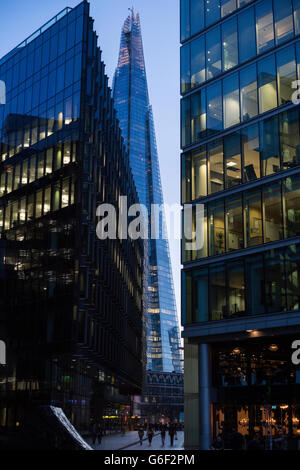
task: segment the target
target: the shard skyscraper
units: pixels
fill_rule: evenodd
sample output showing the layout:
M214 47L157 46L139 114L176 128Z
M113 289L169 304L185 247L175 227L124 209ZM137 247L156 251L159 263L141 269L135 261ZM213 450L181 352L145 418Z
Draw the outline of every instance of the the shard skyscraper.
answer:
M141 203L145 205L149 213L152 204L163 205L163 199L157 149L152 112L149 100L141 31L139 15L132 11L125 21L122 31L118 65L115 74L113 87L115 106L124 138L127 146L134 179ZM161 215L160 232L158 239L149 239L148 252L148 322L147 345L147 370L155 372L178 373L182 372L180 349L179 328L169 252L169 246L167 238L162 235L165 230L165 218Z

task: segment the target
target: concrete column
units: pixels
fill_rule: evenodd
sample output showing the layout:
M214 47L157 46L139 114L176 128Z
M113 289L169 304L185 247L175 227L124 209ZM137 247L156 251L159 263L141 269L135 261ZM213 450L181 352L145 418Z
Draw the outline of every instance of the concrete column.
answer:
M199 344L199 444L200 450L209 450L211 443L211 348L209 344Z

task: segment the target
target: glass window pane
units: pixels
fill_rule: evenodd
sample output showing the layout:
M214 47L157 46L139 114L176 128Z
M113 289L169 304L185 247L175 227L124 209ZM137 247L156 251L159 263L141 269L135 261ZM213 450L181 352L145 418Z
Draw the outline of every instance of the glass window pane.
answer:
M267 312L270 313L285 311L286 309L286 291L285 286L286 280L285 271L284 256L284 252L277 250L271 250L266 253L265 257L266 269L265 271L266 275L265 291L266 300Z
M222 112L222 98L221 81L207 87L207 130L211 133L222 130L223 125Z
M287 280L287 310L299 310L300 304L300 252L299 245L292 245L286 248L285 255L285 260Z
M262 176L272 174L280 170L279 143L278 119L279 118L275 117L261 122L261 130L260 134L261 148L262 170Z
M225 235L224 212L224 202L222 199L221 201L213 202L209 204L208 214L209 232L209 255L212 256L219 254L225 253Z
M22 185L26 185L28 182L28 160L24 160L22 166Z
M190 89L190 44L181 47L181 93L184 93Z
M259 54L265 51L274 46L274 28L273 19L272 0L266 0L263 2L261 2L256 5L256 22L257 44L257 53Z
M227 128L239 123L240 121L240 116L239 93L239 84L238 73L230 76L223 80L223 95L224 117L224 128Z
M283 168L286 169L300 164L300 140L299 117L299 113L298 109L293 109L288 111L284 112L279 115L280 135L280 143L282 159Z
M191 168L192 173L191 178L192 176L192 198L193 200L207 195L207 166L206 149L203 147L196 152L192 154L192 170Z
M261 193L260 189L253 191L247 191L245 195L245 210L246 226L247 242L247 246L252 246L257 245L263 243L262 232L262 214Z
M217 264L210 268L209 286L210 288L210 303L211 311L210 320L220 320L226 318L227 314L226 301L226 279L225 264Z
M247 182L254 180L261 177L260 164L260 156L259 133L258 126L254 125L241 130L242 142L243 153L244 171L244 181Z
M52 191L52 210L54 211L59 210L60 206L60 185L61 184L57 183L53 186Z
M47 149L46 158L46 174L48 174L52 173L53 163L53 148L49 148L51 149Z
M15 190L19 188L20 184L21 169L21 165L19 164L15 166L14 181L13 189Z
M43 191L41 190L36 193L36 218L37 218L41 217L42 213L42 203Z
M300 34L300 0L293 0L294 19L295 31L295 35L296 35Z
M232 317L237 317L241 316L245 314L245 291L244 270L244 266L242 262L233 262L228 264L228 287L229 315Z
M247 287L248 287L246 291L247 295L247 309L250 314L254 315L261 314L265 314L264 283L264 269L263 256L258 254L258 256L245 257L246 265L245 267L246 271Z
M195 322L203 322L208 321L208 284L209 286L208 277L208 268L203 268L205 269L197 270L193 277L193 283L192 310L195 314Z
M36 155L30 158L30 164L29 179L29 183L35 181L36 177Z
M224 180L223 157L223 145L221 140L217 142L213 143L208 146L208 189L210 194L220 191L224 189Z
M296 175L285 179L283 187L284 192L285 206L285 229L287 238L296 236L300 236L300 176Z
M264 206L264 240L266 243L269 242L279 240L283 238L283 228L282 207L281 186L281 182L270 185L264 186L263 194Z
M192 187L191 174L191 157L190 153L184 153L186 154L182 154L181 167L182 188L182 192L181 196L182 200L182 204L186 203L192 199L191 192Z
M181 100L181 118L182 122L181 127L182 131L181 136L181 143L182 147L186 146L190 144L190 117L191 119L190 112L190 97Z
M240 13L238 16L239 44L239 62L241 63L248 60L256 55L256 44L255 25L254 8L252 8Z
M259 95L259 109L260 113L263 113L277 107L277 92L276 79L275 58L274 56L270 56L265 59L258 62L258 73Z
M203 102L205 98L204 89L198 93L191 96L191 142L198 142L201 138L205 129L205 112L206 108L205 101Z
M63 180L62 193L62 198L61 207L63 208L68 206L70 202L69 195L69 178Z
M278 87L279 105L287 103L291 101L291 97L293 92L292 86L292 82L296 79L296 69L295 50L293 45L282 50L277 53L277 59L278 81Z
M199 38L195 40L191 43L191 86L192 88L199 85L205 81L205 37L204 35Z
M194 234L197 231L199 237L202 237L200 241L203 241L203 244L199 243L199 249L193 250L193 251L187 249L185 253L186 257L186 261L189 261L204 258L202 257L207 257L208 253L207 252L207 210L205 206L204 210L204 214L199 212L197 215L196 207L193 208L192 230ZM186 240L190 243L191 243L191 240ZM196 220L198 215L199 219L200 220ZM192 241L195 242L195 240Z
M218 26L206 34L206 53L207 75L207 79L215 77L221 73L221 48L220 31L220 27Z
M220 0L209 0L209 2L206 1L205 9L206 21L206 26L208 26L212 24L220 19Z
M38 178L40 178L44 176L44 153L40 153L38 156Z
M191 16L191 35L193 35L198 32L202 30L204 27L204 0L190 0Z
M49 187L45 189L44 200L44 214L46 214L50 211L51 207L51 188Z
M222 26L222 36L223 58L223 70L225 71L230 69L238 64L238 50L237 27L237 21L236 16L230 20L226 21Z
M240 83L241 105L242 121L246 121L258 114L258 101L257 82L257 78L256 63L250 66L241 70L240 75Z
M236 0L221 0L221 16L224 17L233 12L236 8Z
M243 248L243 221L242 196L236 196L227 199L226 203L227 235L227 251L231 251Z
M228 188L237 185L241 183L241 157L240 138L240 134L233 134L224 138L224 152L225 174L225 187Z
M190 0L180 0L181 20L181 41L183 41L189 37L190 35Z
M292 4L291 0L274 0L274 6L275 28L276 41L278 45L279 44L287 40L292 38L294 34L293 28Z

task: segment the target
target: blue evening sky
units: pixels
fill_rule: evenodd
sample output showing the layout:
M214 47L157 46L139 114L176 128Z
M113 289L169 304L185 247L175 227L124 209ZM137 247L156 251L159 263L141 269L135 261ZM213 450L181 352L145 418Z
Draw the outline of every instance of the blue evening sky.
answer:
M165 203L180 203L180 159L179 84L179 0L90 0L91 8L91 15L95 21L95 28L99 37L99 44L103 52L102 57L107 67L106 71L112 84L112 77L117 63L121 28L128 13L128 8L133 6L135 10L140 13L149 91L151 101L153 108ZM78 0L0 0L0 16L1 20L0 37L0 58L46 22L67 6L73 7L81 2ZM170 247L174 278L174 283L178 310L180 305L180 241L173 241L171 236Z

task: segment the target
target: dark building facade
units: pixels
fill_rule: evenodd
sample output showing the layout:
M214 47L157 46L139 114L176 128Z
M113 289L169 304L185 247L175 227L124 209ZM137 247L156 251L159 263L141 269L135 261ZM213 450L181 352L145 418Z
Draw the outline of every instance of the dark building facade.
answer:
M180 347L179 327L169 252L169 245L166 233L166 226L164 208L157 220L156 234L151 233L151 211L154 206L163 208L164 201L161 182L153 116L149 97L140 21L140 16L132 11L125 21L122 29L118 64L115 75L113 88L115 105L129 156L129 160L140 201L146 208L149 216L147 221L149 236L146 280L147 322L147 383L151 382L151 372L158 373L154 376L161 378L161 382L158 386L157 397L154 393L155 383L151 386L151 395L147 389L143 398L147 401L142 413L144 417L150 417L148 413L149 409L148 402L153 400L160 401L161 390L167 382L172 383L173 374L178 373L178 383L182 383L182 369ZM151 414L151 419L157 419L159 412ZM166 396L170 387L164 391ZM178 406L175 413L178 417Z
M1 149L0 166L0 338L6 342L7 365L1 369L0 394L0 429L20 429L32 409L39 405L50 405L62 408L73 424L80 430L87 429L91 419L99 421L105 416L111 422L130 412L130 395L141 393L143 374L143 284L143 246L139 240L99 240L96 234L97 222L96 209L103 202L118 205L119 196L127 195L129 204L137 203L138 199L116 115L89 9L89 4L84 1L75 8L64 10L0 61L0 79L6 84L6 103L0 106Z
M300 435L299 370L292 362L292 343L300 336L300 228L299 224L300 204L300 127L299 102L291 99L299 80L300 46L300 5L298 1L264 0L210 0L181 0L181 89L182 202L203 205L204 213L202 220L194 213L193 225L201 224L202 244L194 250L183 249L182 304L182 319L185 341L185 439L187 447L209 448L212 439L221 433L226 437L236 429L249 440L257 433L262 436L266 446L272 446L273 438L286 434L292 439Z

